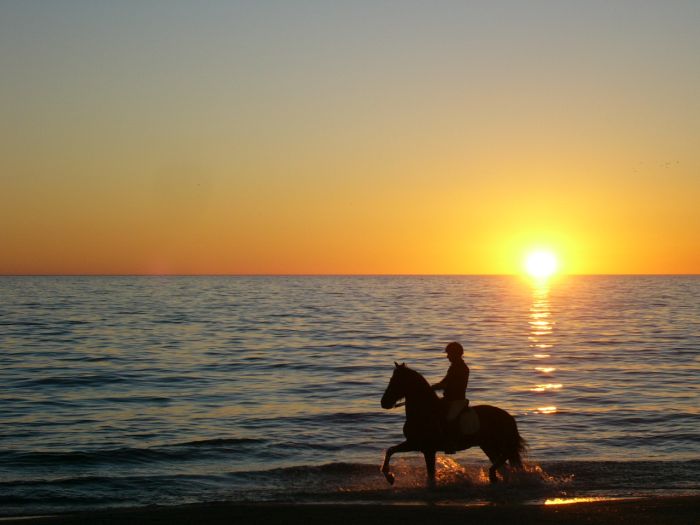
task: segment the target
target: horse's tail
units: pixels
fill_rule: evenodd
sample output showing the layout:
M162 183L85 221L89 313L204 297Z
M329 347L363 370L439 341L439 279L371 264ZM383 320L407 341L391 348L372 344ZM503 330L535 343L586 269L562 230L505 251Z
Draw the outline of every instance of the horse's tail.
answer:
M522 456L526 451L528 446L526 440L518 433L517 424L513 417L513 433L512 433L509 445L508 458L509 463L512 468L523 469Z

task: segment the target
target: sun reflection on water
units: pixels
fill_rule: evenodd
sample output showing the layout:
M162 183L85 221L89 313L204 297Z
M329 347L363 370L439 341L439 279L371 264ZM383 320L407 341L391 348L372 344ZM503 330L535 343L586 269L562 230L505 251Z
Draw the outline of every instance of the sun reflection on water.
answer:
M573 497L569 498L553 498L545 500L544 505L563 505L579 503L601 502L606 501L612 501L621 499L622 498L599 497Z
M533 298L530 310L529 321L530 330L529 335L530 347L533 351L532 357L541 361L551 359L554 348L553 333L554 322L552 318L549 295L550 290L548 281L543 280L533 282ZM528 389L531 392L547 396L554 395L564 387L560 382L539 382ZM534 367L534 371L540 376L544 375L549 379L558 368L546 362ZM535 413L546 414L557 414L557 408L553 403L545 406L541 406L534 409ZM546 400L552 402L551 398Z
M546 384L540 384L530 389L530 391L535 392L544 392L550 390L557 390L562 388L562 384L556 383L548 383Z

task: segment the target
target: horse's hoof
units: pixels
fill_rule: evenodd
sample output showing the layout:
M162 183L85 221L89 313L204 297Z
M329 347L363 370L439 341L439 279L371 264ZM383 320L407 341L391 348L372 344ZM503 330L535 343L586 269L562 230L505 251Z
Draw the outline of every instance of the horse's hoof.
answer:
M393 485L395 480L395 477L393 473L389 472L385 472L384 474L389 484Z

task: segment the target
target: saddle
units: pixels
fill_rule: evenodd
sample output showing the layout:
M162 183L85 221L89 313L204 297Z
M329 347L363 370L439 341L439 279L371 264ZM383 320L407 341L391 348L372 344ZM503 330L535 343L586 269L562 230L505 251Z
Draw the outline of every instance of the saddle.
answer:
M462 435L466 436L474 434L479 431L480 425L478 415L476 411L472 408L467 408L459 414L459 429Z
M475 410L469 407L469 400L459 400L450 402L447 414L447 419L448 425L454 424L456 421L459 432L463 436L467 436L476 433L479 429L479 419Z

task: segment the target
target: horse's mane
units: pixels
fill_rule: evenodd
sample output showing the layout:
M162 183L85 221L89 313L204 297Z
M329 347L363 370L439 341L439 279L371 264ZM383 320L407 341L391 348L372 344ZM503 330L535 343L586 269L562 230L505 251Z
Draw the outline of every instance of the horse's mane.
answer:
M425 391L430 393L430 395L436 399L438 399L437 395L423 375L403 364L400 368L406 373L411 376L418 386Z

